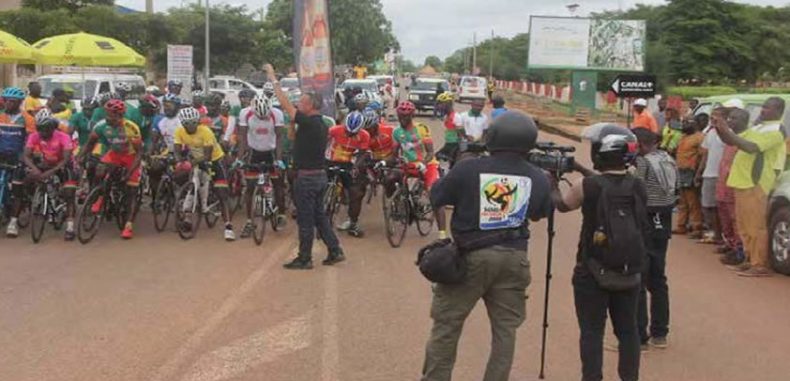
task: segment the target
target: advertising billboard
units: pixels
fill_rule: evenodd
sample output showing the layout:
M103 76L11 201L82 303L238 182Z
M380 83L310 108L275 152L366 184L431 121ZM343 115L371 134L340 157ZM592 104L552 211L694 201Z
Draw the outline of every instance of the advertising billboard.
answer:
M320 94L323 99L322 114L334 116L335 107L334 102L334 83L328 15L327 0L296 0L294 4L295 13L293 34L295 60L297 64L297 70L300 80L302 91L310 91Z
M646 25L644 20L613 20L582 18L532 16L530 19L528 68L561 69L578 69L624 71L643 71L646 35Z

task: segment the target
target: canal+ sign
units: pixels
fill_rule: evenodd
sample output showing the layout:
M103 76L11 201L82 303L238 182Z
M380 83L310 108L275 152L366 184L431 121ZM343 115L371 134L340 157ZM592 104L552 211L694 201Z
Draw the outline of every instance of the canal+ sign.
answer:
M645 75L637 74L635 75L618 75L609 87L619 98L645 98L654 97L656 90L656 77L653 75Z

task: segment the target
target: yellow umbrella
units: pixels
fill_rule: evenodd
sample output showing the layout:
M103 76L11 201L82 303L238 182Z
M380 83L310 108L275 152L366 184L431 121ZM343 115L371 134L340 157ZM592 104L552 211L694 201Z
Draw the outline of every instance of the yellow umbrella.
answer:
M38 54L36 50L32 48L30 44L20 38L0 30L0 63L33 63L36 61Z
M72 66L145 66L145 59L131 48L112 38L80 32L80 33L62 35L45 38L32 45L40 55L37 63L55 65Z

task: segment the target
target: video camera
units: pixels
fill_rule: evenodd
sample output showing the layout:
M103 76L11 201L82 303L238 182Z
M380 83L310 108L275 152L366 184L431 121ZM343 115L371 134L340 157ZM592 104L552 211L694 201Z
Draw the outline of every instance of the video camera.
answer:
M535 147L528 155L528 161L542 169L547 171L558 178L564 174L574 170L574 157L568 154L576 151L574 146L562 146L552 142L538 142Z

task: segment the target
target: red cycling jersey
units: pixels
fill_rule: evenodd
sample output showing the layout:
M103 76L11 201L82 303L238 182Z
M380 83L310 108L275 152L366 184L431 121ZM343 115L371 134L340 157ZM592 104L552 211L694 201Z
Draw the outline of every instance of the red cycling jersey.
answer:
M354 152L358 150L366 150L370 149L370 136L368 132L364 130L360 130L355 136L349 136L344 126L338 125L329 129L328 134L328 138L329 142L326 153L326 159L333 162L342 163L350 163Z
M390 159L393 155L395 146L392 135L395 127L382 123L378 126L378 134L370 138L370 149L375 160L385 160Z

